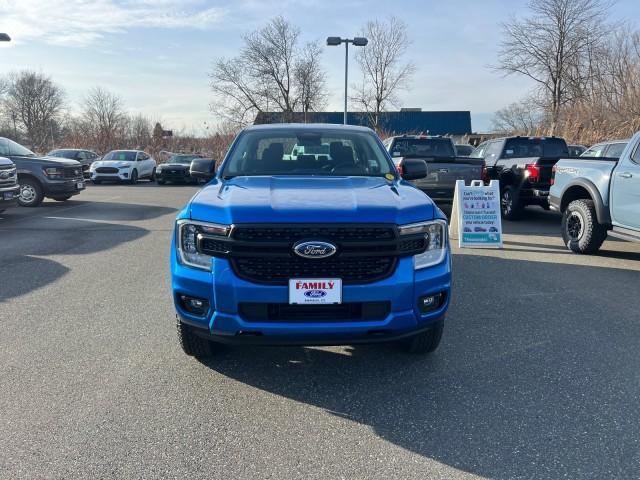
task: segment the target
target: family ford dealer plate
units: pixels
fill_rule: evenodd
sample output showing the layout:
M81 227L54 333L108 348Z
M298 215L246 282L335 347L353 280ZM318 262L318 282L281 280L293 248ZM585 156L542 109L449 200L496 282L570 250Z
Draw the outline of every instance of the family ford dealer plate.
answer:
M338 304L342 302L342 279L289 279L289 304Z

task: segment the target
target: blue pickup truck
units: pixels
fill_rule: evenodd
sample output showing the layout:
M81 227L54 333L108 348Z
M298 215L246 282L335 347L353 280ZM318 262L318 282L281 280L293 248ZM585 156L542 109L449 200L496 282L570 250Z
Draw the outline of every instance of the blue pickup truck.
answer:
M411 352L432 352L440 343L445 315L450 302L451 264L445 216L426 195L407 181L425 177L427 168L423 160L407 160L401 178L379 138L367 127L309 124L249 126L236 137L217 173L213 159L196 159L191 164L191 176L209 180L178 215L172 245L171 272L179 342L186 354L207 357L216 343L288 345L332 345L399 341ZM329 153L297 155L295 159L286 154L296 145L305 147L305 153L320 145L329 144Z
M562 234L564 242L571 251L584 254L592 254L597 252L608 235L630 241L640 242L640 131L628 143L619 158L596 158L562 159L555 165L553 183L550 192L550 202L551 208L562 213Z

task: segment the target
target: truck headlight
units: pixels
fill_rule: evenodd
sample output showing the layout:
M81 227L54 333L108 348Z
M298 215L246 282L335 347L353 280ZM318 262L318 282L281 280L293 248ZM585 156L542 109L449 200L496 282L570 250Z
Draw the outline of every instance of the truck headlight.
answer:
M181 264L194 268L211 271L212 261L212 256L198 252L198 239L200 235L215 236L228 236L231 230L231 226L193 221L184 219L177 221L176 233L177 233L176 243L178 258Z
M47 177L51 179L63 179L64 177L64 169L59 167L48 167L43 169L44 172Z
M426 240L427 246L425 251L414 256L414 269L418 270L436 265L440 263L444 260L448 248L447 235L447 222L443 220L435 220L431 221L399 226L400 235L407 235L424 234Z

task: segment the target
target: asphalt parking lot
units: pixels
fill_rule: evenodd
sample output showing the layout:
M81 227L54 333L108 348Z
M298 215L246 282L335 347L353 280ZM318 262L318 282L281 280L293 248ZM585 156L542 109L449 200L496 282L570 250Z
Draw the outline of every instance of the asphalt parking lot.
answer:
M174 216L196 188L142 184L135 186L94 186L66 203L47 201L38 209L12 209L0 215L0 365L0 478L230 478L414 479L441 478L637 478L640 467L640 354L640 245L608 240L598 257L580 257L567 253L558 234L559 217L538 209L527 221L507 225L504 250L454 250L454 298L441 348L431 357L407 356L392 346L313 348L275 348L227 347L205 364L183 355L176 341L168 271L169 244Z

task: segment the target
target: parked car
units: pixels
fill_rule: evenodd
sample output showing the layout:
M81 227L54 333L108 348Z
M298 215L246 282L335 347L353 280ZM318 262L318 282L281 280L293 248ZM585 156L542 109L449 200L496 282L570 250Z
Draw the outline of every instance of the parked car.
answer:
M170 157L167 163L158 165L156 169L156 182L161 185L165 184L166 182L179 183L199 183L198 179L190 176L190 168L192 160L203 157L201 155L193 154L175 154Z
M570 159L571 158L576 158L581 156L587 149L588 148L582 145L568 145L568 150Z
M4 210L17 204L19 193L19 187L17 181L17 170L13 162L7 158L3 157L0 157L0 213L4 212Z
M402 173L406 159L425 161L427 168L427 177L413 181L415 185L429 196L436 204L452 204L453 200L456 180L464 180L467 184L474 180L481 180L484 164L484 160L457 156L453 141L449 138L437 136L426 136L404 135L387 138L384 143L394 162L399 172Z
M524 137L518 136L493 139L482 143L473 154L473 157L482 158L486 163L486 181L499 180L501 195L501 216L507 220L516 220L522 217L525 206L536 205L549 210L548 196L551 184L552 168L559 159L568 157L568 148L564 139L556 137Z
M451 267L446 218L426 195L400 177L377 135L366 127L313 124L289 124L285 125L254 125L239 133L217 173L214 159L193 159L191 175L211 181L190 200L177 218L170 260L179 342L186 354L206 357L213 343L327 345L399 341L411 352L432 352L439 344L450 299ZM325 159L283 159L295 144L312 146L330 142L330 155ZM405 158L403 179L415 180L428 175L425 161Z
M85 189L85 185L81 165L78 161L45 156L41 157L17 143L9 139L0 137L0 156L7 157L16 165L20 190L18 202L21 206L32 207L38 206L45 198L51 198L58 201L65 201Z
M602 157L619 159L623 151L630 139L625 140L622 140L603 142L596 144L592 146L579 156L581 158L602 158Z
M630 241L640 242L640 131L627 144L620 157L602 157L595 159L562 159L555 166L554 182L550 194L551 207L563 214L562 223L562 236L566 246L573 252L585 254L592 254L597 252L608 235Z
M455 147L456 155L460 157L467 157L471 156L471 155L475 149L476 148L471 145L467 144L455 144Z
M82 166L84 177L89 179L90 175L89 169L92 163L100 158L94 151L79 149L57 149L50 151L47 155L49 156L74 160L80 162Z
M126 182L134 185L139 179L147 179L152 182L155 181L156 167L156 161L149 155L143 151L135 150L113 150L108 153L100 160L93 163L90 168L91 179L94 184L99 184L105 181Z

